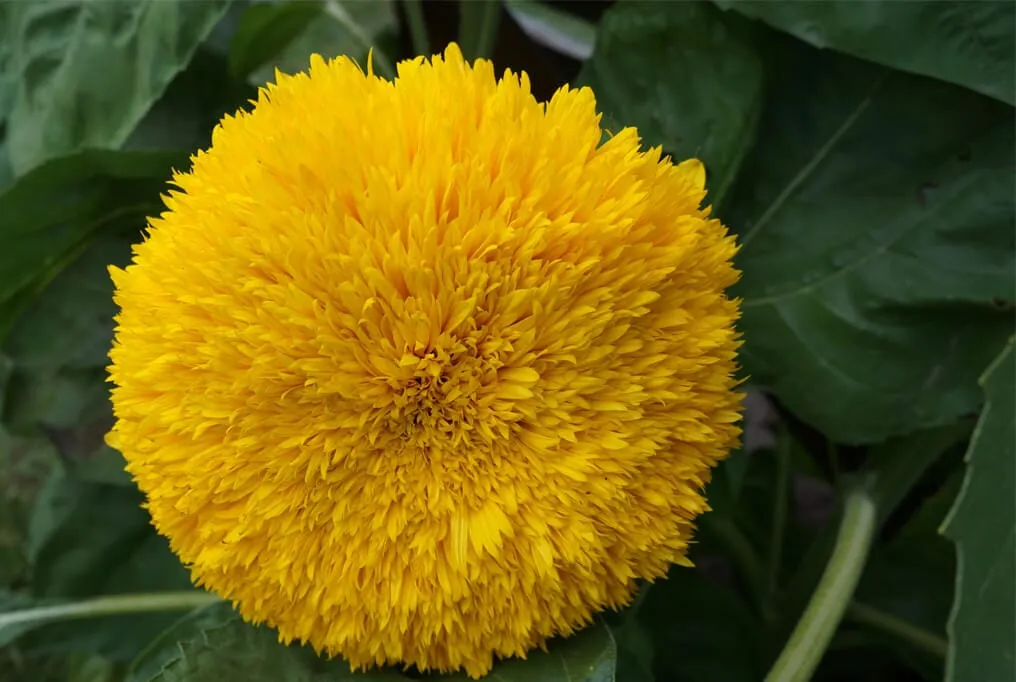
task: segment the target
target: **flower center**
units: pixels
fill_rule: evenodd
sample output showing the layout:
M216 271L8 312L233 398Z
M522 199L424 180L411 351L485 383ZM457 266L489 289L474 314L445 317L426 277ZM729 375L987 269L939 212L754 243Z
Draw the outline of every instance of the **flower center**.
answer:
M458 448L480 445L481 441L490 441L494 435L488 428L477 430L477 422L491 417L488 400L484 400L485 386L496 377L496 360L465 353L439 358L432 352L419 360L412 376L408 379L389 381L392 392L392 409L387 410L383 428L410 448L433 449ZM494 426L504 421L497 419Z

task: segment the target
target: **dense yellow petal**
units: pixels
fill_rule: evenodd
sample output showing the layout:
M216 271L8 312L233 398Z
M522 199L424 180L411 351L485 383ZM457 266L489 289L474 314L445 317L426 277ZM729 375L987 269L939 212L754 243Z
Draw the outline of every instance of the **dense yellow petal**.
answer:
M656 149L643 151L632 128L603 140L592 91L563 88L545 105L534 100L525 74L496 77L490 62L466 63L454 44L441 56L401 63L394 83L362 71L348 59L313 59L308 74L285 76L262 91L253 110L223 119L209 149L196 155L126 269L112 271L120 310L110 368L116 423L108 441L123 452L157 525L198 582L234 602L245 619L274 625L284 641L300 640L362 668L391 662L484 675L496 657L518 655L589 623L596 611L629 603L637 579L655 579L685 558L695 516L708 508L701 494L712 468L737 441L740 398L735 382L738 304L723 293L736 280L734 240L703 206L705 170L696 159L673 165Z

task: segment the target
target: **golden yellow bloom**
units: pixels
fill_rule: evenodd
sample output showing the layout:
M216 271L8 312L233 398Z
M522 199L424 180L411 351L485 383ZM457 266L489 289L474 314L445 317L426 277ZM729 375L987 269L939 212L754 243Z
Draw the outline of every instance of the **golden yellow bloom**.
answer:
M440 57L401 63L395 83L363 72L349 59L312 59L309 74L283 76L261 93L254 111L223 119L209 150L196 155L126 270L112 269L120 311L111 368L116 425L110 436L147 498L152 519L200 583L234 602L245 618L277 627L283 641L301 640L362 667L393 662L483 675L497 656L523 655L555 634L581 629L597 611L629 602L637 579L663 576L672 562L683 563L710 471L739 438L735 368L738 304L723 293L736 279L733 238L704 208L704 168L695 160L673 165L656 149L641 152L636 131L627 128L603 143L592 91L563 88L545 105L533 99L526 75L497 78L489 61L467 64L454 44Z

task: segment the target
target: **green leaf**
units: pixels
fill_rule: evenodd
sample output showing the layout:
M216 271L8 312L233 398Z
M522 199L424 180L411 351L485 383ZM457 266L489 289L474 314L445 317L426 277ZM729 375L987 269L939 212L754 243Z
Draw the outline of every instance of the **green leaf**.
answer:
M262 66L278 54L307 29L308 25L323 14L322 3L314 1L297 0L284 3L259 3L247 7L241 17L239 25L229 46L228 60L230 73L236 78L246 78L258 67Z
M21 175L52 158L86 148L118 148L173 79L187 65L195 51L227 9L228 0L189 2L182 0L108 0L103 2L65 1L18 3L8 26L12 49L11 63L15 74L15 96L9 119L8 141L10 157L16 174Z
M100 436L91 436L92 441L87 438L83 439L83 455L75 456L66 452L62 453L65 460L69 460L67 468L70 474L89 482L125 486L134 486L133 480L125 469L126 461L120 452L104 444L93 450L91 446L100 438L104 439L105 432ZM73 430L72 435L77 436L80 430Z
M241 620L228 604L221 603L196 610L179 620L155 639L131 664L125 682L221 682L225 680L241 680L247 682L405 682L408 678L391 671L352 672L342 660L330 662L318 657L307 647L281 645L275 632L265 627L256 627Z
M5 343L5 351L15 366L34 370L59 365L80 369L105 366L113 329L113 316L117 309L112 300L113 288L107 269L110 264L122 267L130 261L132 240L125 235L99 235L78 258L56 277L34 302L32 307L16 321ZM140 238L140 231L130 237Z
M742 159L752 145L763 94L763 66L746 36L721 12L706 4L682 2L627 2L616 4L605 13L599 25L594 55L584 64L576 83L592 87L605 118L605 127L614 131L627 126L636 126L646 145L659 145L678 160L698 156L707 167L710 203L719 207L737 173Z
M566 638L557 638L548 643L547 651L535 650L528 653L526 659L507 659L497 662L488 677L497 682L614 682L617 662L617 643L609 627L600 621ZM463 673L441 678L449 682L467 682L471 679Z
M613 630L617 644L616 679L625 682L655 682L655 677L653 673L653 663L655 656L652 634L644 624L636 618L629 618L621 626ZM643 589L647 589L648 585L643 585Z
M190 586L188 574L152 526L148 514L143 508L144 497L137 489L86 482L58 474L49 481L37 500L30 532L29 550L33 566L33 592L40 597L82 597L95 595L180 589Z
M14 371L7 391L9 408L3 414L8 423L22 431L30 432L35 427L44 427L66 456L88 456L102 448L104 434L112 423L106 370L116 308L112 298L113 286L107 271L107 265L125 266L130 258L132 240L116 235L101 235L91 244L88 249L53 280L14 325L4 347L5 351L14 362Z
M125 235L99 235L84 252L52 281L14 325L3 349L13 361L12 377L4 392L9 407L2 413L10 429L22 434L43 434L53 445L70 473L95 482L131 485L121 454L105 445L104 438L113 421L106 367L116 309L112 299L113 287L107 271L109 264L123 266L129 261L132 241Z
M907 2L896 0L870 0L860 5L856 1L828 0L821 2L762 2L743 0L717 0L718 5L757 19L820 48L830 48L916 74L929 76L960 85L1011 104L1016 103L1013 75L1016 70L1016 4L1006 0L973 2L944 0Z
M0 342L6 337L12 323L28 302L79 254L95 233L134 230L137 235L145 223L146 216L158 213L162 207L159 195L166 185L172 167L186 167L188 155L177 153L87 151L49 162L23 177L0 197L0 243L7 245L0 252Z
M538 0L505 0L505 8L511 17L530 38L538 43L577 60L585 60L592 55L596 39L596 27L591 23L568 12Z
M11 436L0 424L0 589L13 584L23 584L29 561L25 547L32 504L36 493L48 477L56 461L50 446L39 438L28 439Z
M1016 658L1016 593L1013 577L1016 573L1016 548L1013 543L1016 532L1016 507L1012 503L1013 491L1016 487L1016 429L1013 424L1016 411L1016 358L1011 337L1008 344L979 380L985 392L986 403L967 453L967 471L963 486L954 506L943 526L943 533L956 543L958 563L956 597L949 623L950 645L946 680L957 682L1011 679Z
M285 73L303 72L308 68L310 55L317 53L328 59L346 54L366 69L368 51L373 50L373 66L378 74L394 78L393 39L397 32L398 24L392 0L365 2L353 0L329 0L317 4L320 9L317 16L310 19L299 33L285 41L280 41L308 12L306 3L285 3L287 9L276 9L287 23L283 26L254 19L242 24L234 38L230 50L231 64L236 64L239 73L255 61L261 65L249 73L248 82L258 86L275 81L275 68Z
M879 508L880 523L884 523L894 512L925 473L949 450L964 443L971 433L971 427L966 421L912 433L904 437L895 438L871 448L867 457L870 467L877 472L873 493Z
M94 482L132 485L122 455L105 444L105 436L113 422L105 364L112 337L113 315L112 284L106 269L109 264L124 265L129 258L130 241L122 237L100 236L81 257L58 275L15 324L5 349L13 357L11 380L0 392L0 404L7 402L10 408L0 410L6 422L5 426L21 440L44 441L60 458L67 472Z
M212 131L225 114L235 113L238 109L249 108L249 102L257 96L256 88L245 82L232 77L229 72L226 57L203 47L197 50L186 69L176 76L162 95L152 106L121 146L126 150L181 150L189 153L210 146Z
M13 170L10 163L6 140L0 135L0 192L5 191L15 181Z
M231 607L225 602L195 609L179 619L157 635L139 655L131 662L125 682L148 682L160 675L165 668L179 664L186 648L193 648L206 641L207 633L242 625Z
M183 589L190 586L189 574L171 552L165 539L155 533L147 513L142 507L143 497L136 488L92 483L60 475L51 479L38 498L30 529L29 552L33 567L32 591L35 597L45 600ZM106 617L99 628L87 620L40 625L29 637L25 647L37 652L84 651L103 655L114 660L130 660L157 634L173 621L174 615L163 612Z
M1010 107L950 85L908 75L775 37L770 66L771 95L760 128L757 146L746 162L725 216L742 243L738 261L744 276L732 293L742 297L743 364L756 385L767 385L790 410L835 441L846 443L874 442L912 430L952 423L959 416L975 412L981 401L975 378L1012 331L1013 312L991 302L1012 300L1015 245L1013 175L1015 140Z
M100 656L96 656L85 653L80 653L71 656L68 662L69 671L67 677L67 682L117 682L122 678L114 662Z

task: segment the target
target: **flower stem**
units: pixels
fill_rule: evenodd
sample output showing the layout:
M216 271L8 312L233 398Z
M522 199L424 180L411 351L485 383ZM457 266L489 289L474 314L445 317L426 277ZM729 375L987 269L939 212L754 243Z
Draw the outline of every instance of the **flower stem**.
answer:
M862 603L852 602L847 610L846 617L860 624L893 636L939 659L945 661L947 654L948 644L945 639L894 615Z
M810 679L830 642L847 608L862 573L871 543L877 528L877 507L869 490L870 486L865 482L851 490L847 497L842 520L834 549L821 579L808 605L781 654L766 678L766 682L805 682Z
M413 49L416 56L428 56L430 53L429 39L423 13L421 0L404 0L403 5L405 12Z
M58 620L78 619L109 615L161 611L184 610L220 601L219 597L207 592L189 590L157 593L146 593L106 596L64 604L32 608L0 613L0 632L9 627Z

